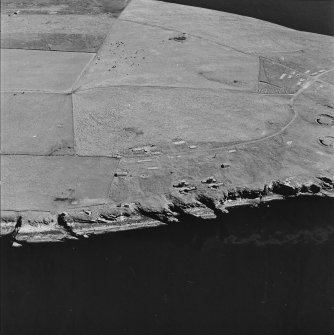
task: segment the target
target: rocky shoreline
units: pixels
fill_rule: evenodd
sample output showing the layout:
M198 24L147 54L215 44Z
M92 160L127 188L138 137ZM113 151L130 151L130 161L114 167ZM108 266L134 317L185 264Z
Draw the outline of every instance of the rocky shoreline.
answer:
M54 242L87 237L97 234L181 223L185 220L221 220L231 210L266 205L296 197L333 199L334 161L334 97L333 92L334 78L333 37L299 31L245 16L149 0L132 0L120 15L106 15L99 6L90 14L72 3L45 7L41 13L25 11L15 14L4 12L9 46L5 44L2 52L4 87L2 106L4 129L2 135L1 235L10 236L15 243ZM17 34L17 26L24 30L27 21L30 26L28 34ZM80 32L83 43L72 37ZM48 36L41 35L47 24Z
M204 192L192 191L186 194L180 193L180 189L167 197L160 198L160 203L150 207L139 203L120 204L116 206L91 208L91 210L72 210L58 214L33 212L21 213L9 213L1 218L1 235L11 237L14 246L19 246L26 243L55 242L85 238L95 235L128 230L158 227L164 225L182 224L183 221L209 224L214 220L224 221L230 210L241 210L248 207L255 208L263 206L268 206L279 201L283 203L289 199L309 197L319 199L334 200L334 181L326 177L318 177L313 180L309 180L303 183L291 180L281 181L276 181L264 186L263 189L237 188L226 190L223 198L214 198ZM329 232L334 233L334 227L328 227Z

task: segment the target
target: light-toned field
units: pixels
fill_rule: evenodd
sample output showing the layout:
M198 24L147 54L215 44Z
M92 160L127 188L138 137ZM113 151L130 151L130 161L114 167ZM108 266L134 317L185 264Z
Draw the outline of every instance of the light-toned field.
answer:
M256 19L227 13L148 0L133 0L120 15L123 1L110 8L106 2L93 1L88 7L82 2L63 1L30 3L6 1L3 9L1 129L2 155L2 190L1 194L2 232L14 235L17 241L59 240L110 231L160 225L178 220L180 213L209 220L231 207L266 203L274 199L300 195L333 196L334 148L333 37L297 31Z

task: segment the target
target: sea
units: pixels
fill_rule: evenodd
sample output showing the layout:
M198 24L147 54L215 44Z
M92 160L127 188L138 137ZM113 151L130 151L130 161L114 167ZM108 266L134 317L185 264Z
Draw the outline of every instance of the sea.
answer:
M235 335L251 334L264 335L334 335L334 246L333 225L334 219L333 200L305 197L282 201L258 208L239 208L208 222L185 217L179 223L152 229L115 233L53 244L32 244L13 249L11 238L1 238L1 334L51 334L170 335L222 334ZM250 16L300 30L334 36L334 2L307 0L175 0L176 3L202 7Z

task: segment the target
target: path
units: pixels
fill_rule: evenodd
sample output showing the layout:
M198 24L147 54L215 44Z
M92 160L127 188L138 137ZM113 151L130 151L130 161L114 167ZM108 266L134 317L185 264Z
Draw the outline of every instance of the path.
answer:
M301 32L251 18L220 12L147 0L133 0L119 16L119 6L115 15L96 1L88 9L77 2L54 5L51 0L48 6L23 4L19 9L15 2L6 2L3 9L1 134L2 150L2 189L1 196L2 234L12 234L17 241L55 241L98 233L158 225L178 219L177 211L204 218L214 217L225 208L250 202L250 198L266 201L274 197L305 192L329 196L333 187L333 117L334 101L332 85L334 81L333 37Z

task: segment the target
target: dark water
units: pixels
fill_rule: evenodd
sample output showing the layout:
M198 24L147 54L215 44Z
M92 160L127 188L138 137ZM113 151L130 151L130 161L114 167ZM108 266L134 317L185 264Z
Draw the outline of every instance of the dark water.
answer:
M334 334L334 238L326 233L326 229L334 223L333 201L309 199L275 204L267 208L234 211L228 216L211 223L203 223L185 220L183 224L156 229L117 233L88 240L54 245L32 245L19 248L11 248L8 240L2 240L1 285L2 297L1 334L206 334L318 334ZM263 241L271 241L273 244L261 245L254 243L231 244L231 235L240 239L249 237L255 231ZM279 231L281 241L295 236L289 243L273 243L271 236ZM307 232L296 238L296 233L302 231ZM316 228L317 233L306 234Z
M253 17L278 24L291 28L299 30L334 36L334 0L173 0L168 2L201 7L222 11Z

